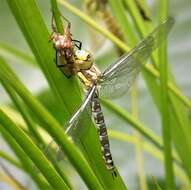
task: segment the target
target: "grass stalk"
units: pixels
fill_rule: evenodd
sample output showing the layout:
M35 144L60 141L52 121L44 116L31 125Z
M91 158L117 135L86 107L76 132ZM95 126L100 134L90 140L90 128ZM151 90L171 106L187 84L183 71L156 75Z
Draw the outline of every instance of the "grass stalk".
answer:
M18 94L23 100L24 101L26 105L28 105L33 112L34 114L42 123L41 123L45 128L59 145L66 154L71 162L76 168L79 173L82 177L88 186L92 188L99 188L101 189L100 185L92 171L84 158L81 153L75 146L68 138L61 127L58 123L48 112L30 93L22 84L18 79L14 77L14 74L2 59L1 58L0 69L0 76L1 80L6 80L6 81Z
M18 59L24 60L26 62L24 63L29 63L34 66L37 66L36 63L35 59L31 56L27 54L22 51L17 49L14 47L13 47L10 45L4 43L0 43L0 47L1 53L0 51L1 55L3 51L4 52L10 54L11 56L15 56Z
M169 189L175 189L174 173L173 169L172 148L171 130L172 130L171 128L170 121L170 116L168 93L168 88L167 84L168 78L168 71L167 50L167 42L164 42L158 51L159 60L160 82L160 87L161 91L160 96L161 94L161 108L162 132L164 148L164 156L165 160L164 164L165 168L165 172L166 178L165 177L166 183L166 188ZM167 18L168 14L168 1L164 0L160 0L160 9L159 14L160 20Z
M54 15L52 15L54 18L56 26L57 29L60 34L64 34L64 27L61 17L60 12L58 8L57 1L55 0L51 0L52 14Z
M0 166L3 171L4 175L5 173L6 175L10 180L11 184L13 184L14 188L17 190L27 190L25 186L19 181L16 179L16 178L11 172L8 168L8 167L4 165L4 163L0 161Z
M17 143L14 139L0 123L0 131L3 137L11 148L16 155L22 165L24 170L29 174L38 187L39 189L44 190L53 190L49 183L42 178L42 177L41 175L40 177L34 169L34 165L32 161L31 161L27 155L23 150ZM12 161L10 162L14 164Z
M137 167L139 179L140 189L142 190L146 190L148 189L147 185L147 181L144 169L144 157L142 143L141 136L138 131L134 130L134 135L137 139L137 143L135 145L135 156L137 164ZM133 116L138 119L139 115L138 106L138 88L137 83L136 81L132 89L131 94L131 104L132 116Z
M53 168L50 164L49 162L39 149L33 144L29 137L9 119L8 116L4 115L6 114L0 110L0 118L1 128L4 128L17 142L22 148L25 152L40 170L43 174L47 180L51 184L53 188L56 188L69 189L68 187L62 179ZM30 146L30 150L29 148Z
M37 126L36 128L35 124L27 111L24 105L19 99L13 89L8 85L7 84L5 81L1 80L1 83L6 91L7 91L7 93L10 97L13 102L17 108L18 110L21 114L23 118L26 123L30 134L33 136L40 147L44 147L45 145L41 136L37 131Z
M0 151L0 157L2 158L11 164L20 169L22 169L22 165L16 160L12 158L13 157L9 155L3 151Z
M118 22L119 22L120 28L121 28L123 33L124 39L127 39L127 45L128 43L131 47L135 45L137 41L137 39L134 34L134 30L133 32L132 28L129 23L130 23L130 18L129 20L126 14L125 7L124 9L123 2L121 1L109 0L109 2Z

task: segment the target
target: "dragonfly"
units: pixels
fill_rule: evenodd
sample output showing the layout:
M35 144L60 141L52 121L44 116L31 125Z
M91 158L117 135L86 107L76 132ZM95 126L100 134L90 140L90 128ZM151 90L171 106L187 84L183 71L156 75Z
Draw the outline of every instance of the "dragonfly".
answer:
M146 37L131 50L127 53L122 56L115 62L108 67L102 72L98 68L94 62L93 56L89 51L83 50L75 50L75 64L72 66L76 66L78 71L77 75L80 80L85 88L87 92L85 97L77 111L73 114L71 118L67 124L65 133L70 135L78 129L81 130L79 127L82 116L87 118L87 114L83 114L88 110L91 110L91 115L93 118L98 131L102 154L106 167L113 174L111 175L117 177L116 169L112 157L110 149L110 145L105 121L100 102L100 97L117 98L125 94L133 84L144 65L151 55L152 52L159 47L161 43L165 41L174 23L174 18L169 18L157 27ZM83 69L83 65L89 65L88 69Z

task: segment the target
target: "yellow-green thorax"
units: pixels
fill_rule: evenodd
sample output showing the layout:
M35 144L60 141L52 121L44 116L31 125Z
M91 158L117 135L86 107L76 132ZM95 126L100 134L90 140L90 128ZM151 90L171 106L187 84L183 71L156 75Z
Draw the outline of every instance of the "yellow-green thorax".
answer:
M101 73L100 71L94 63L94 60L92 55L89 51L83 50L77 50L75 53L74 57L75 59L75 67L78 72L78 76L82 83L88 88L94 83L97 83L100 77Z
M86 70L90 69L93 64L94 60L93 61L93 57L89 51L83 50L76 50L74 55L75 63L74 63L77 70L77 71Z

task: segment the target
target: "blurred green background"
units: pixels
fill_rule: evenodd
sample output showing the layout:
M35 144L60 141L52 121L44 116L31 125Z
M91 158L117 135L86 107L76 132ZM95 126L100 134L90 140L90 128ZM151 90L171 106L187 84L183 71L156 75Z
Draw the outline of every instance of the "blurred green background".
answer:
M191 76L190 78L191 67L190 63L191 57L191 0L170 0L170 13L176 20L175 25L169 36L169 61L176 79L178 85L185 95L191 98ZM45 92L48 87L48 85L44 77L39 69L17 59L0 48L0 55L5 57L7 61L22 80L33 93L34 94L39 95L39 97L46 106L50 108L60 122L62 119L62 113L59 112L59 107L54 104L54 100L46 102L47 98ZM92 30L77 17L73 15L61 6L59 7L64 14L72 23L72 31L74 39L80 39L83 43L83 48L93 51L97 64L102 68L114 62L117 56L109 41L105 41L102 48L95 50L91 41L91 36ZM111 148L115 162L125 182L130 190L138 189L137 176L137 165L135 161L135 147L131 144L123 143L116 140L111 140ZM32 54L18 26L5 0L1 0L0 7L0 44L8 44L32 56ZM140 120L159 134L161 133L160 124L160 118L155 106L147 90L142 77L139 77L138 81L139 97L139 106ZM146 175L151 181L152 175L159 179L163 180L164 173L162 164L148 154L144 152L145 162L145 169ZM133 132L132 128L108 110L104 108L104 112L106 120L107 127L131 133ZM29 177L6 163L3 163L10 168L11 173L23 184L29 189L37 189ZM49 1L38 0L37 2L42 12L45 21L50 32L51 15L50 6ZM71 175L76 177L73 178L76 189L84 189L86 188L74 171L72 169ZM10 100L1 86L0 87L0 105L9 104ZM116 102L126 109L130 109L130 103L128 102L130 95L128 94ZM149 2L154 17L158 7L158 1L156 0L150 1ZM4 141L0 138L0 149L12 153ZM0 189L6 190L11 189L8 185L0 181ZM77 0L69 1L79 7L81 6L82 2ZM98 37L99 41L103 41L102 37Z

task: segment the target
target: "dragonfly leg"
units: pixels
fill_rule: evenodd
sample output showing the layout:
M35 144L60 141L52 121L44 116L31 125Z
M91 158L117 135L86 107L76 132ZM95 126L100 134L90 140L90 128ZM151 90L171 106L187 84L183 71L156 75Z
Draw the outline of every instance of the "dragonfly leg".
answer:
M82 44L82 42L81 41L72 39L73 42L76 42L74 43L76 47L80 50L81 50ZM78 43L78 44L77 45L77 43Z

